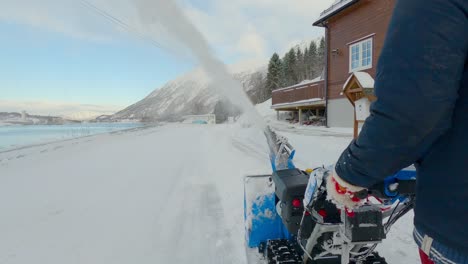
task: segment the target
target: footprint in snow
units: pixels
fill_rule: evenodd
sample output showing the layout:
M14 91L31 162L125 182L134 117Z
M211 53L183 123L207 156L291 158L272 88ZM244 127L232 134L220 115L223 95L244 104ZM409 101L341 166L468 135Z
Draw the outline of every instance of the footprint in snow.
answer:
M20 159L21 158L26 157L26 155L22 154L17 156L16 155L16 159Z

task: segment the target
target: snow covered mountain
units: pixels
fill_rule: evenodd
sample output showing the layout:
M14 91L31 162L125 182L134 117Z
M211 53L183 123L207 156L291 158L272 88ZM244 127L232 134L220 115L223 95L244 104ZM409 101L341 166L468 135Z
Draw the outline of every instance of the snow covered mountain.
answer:
M219 100L221 100L220 95L213 90L213 85L220 85L211 83L209 76L202 69L198 68L167 83L163 86L155 90L144 99L111 116L102 116L96 119L98 122L125 120L158 121L179 121L184 115L213 113L214 107ZM267 64L263 66L247 70L243 65L231 65L229 69L233 77L240 82L246 92L254 104L263 103L269 96L265 95L265 90L260 87L264 87L267 70ZM320 38L292 42L286 52L291 48L303 50L309 46L311 41L315 41L319 46Z
M105 115L105 114L110 115L114 113L112 112L106 112L88 111L78 111L80 112L75 112L61 116L66 119L73 120L85 121L94 119L98 117L98 116Z
M24 113L25 114L14 112L0 112L0 126L9 125L60 125L70 123L74 123L79 122L72 119L67 119L62 117L56 116L51 116L31 115Z
M196 69L174 80L169 82L162 87L157 89L140 101L109 117L112 120L133 120L152 121L156 120L161 121L172 121L179 120L182 116L192 114L205 114L213 112L215 104L220 100L220 96L215 91L209 77L202 69ZM232 71L233 77L240 82L249 96L254 97L257 92L255 86L266 76L265 67L263 67L259 70L253 70L237 72Z

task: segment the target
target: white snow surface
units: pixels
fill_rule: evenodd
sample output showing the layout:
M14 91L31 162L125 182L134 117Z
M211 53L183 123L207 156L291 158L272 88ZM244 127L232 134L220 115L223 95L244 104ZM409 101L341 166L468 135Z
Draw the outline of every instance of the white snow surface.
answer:
M162 126L87 137L0 153L0 264L46 263L50 264L97 263L101 264L138 263L247 263L244 242L243 197L243 179L245 175L270 173L268 150L262 131L237 125L202 125L169 124ZM351 140L352 130L317 128L308 128L270 121L271 125L281 134L288 137L297 150L296 165L302 168L332 164ZM417 249L411 237L412 221L411 216L407 216L397 223L389 238L380 247L380 251L390 263L418 263ZM264 111L262 115L271 116L268 110L259 106Z

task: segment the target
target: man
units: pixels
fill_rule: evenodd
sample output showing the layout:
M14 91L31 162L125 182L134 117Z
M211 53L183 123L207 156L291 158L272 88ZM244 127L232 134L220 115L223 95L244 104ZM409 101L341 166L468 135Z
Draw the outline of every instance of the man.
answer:
M371 107L371 116L367 119L357 140L353 141L340 157L336 165L334 174L330 181L339 184L329 184L328 188L336 202L353 208L355 199L349 194L369 187L381 181L385 178L412 164L417 167L417 198L415 208L415 226L414 237L419 247L423 263L468 263L468 66L467 62L468 46L468 0L398 0L387 34L386 41L378 63L375 90L378 99ZM347 188L348 194L342 195L343 191L336 192L335 188Z

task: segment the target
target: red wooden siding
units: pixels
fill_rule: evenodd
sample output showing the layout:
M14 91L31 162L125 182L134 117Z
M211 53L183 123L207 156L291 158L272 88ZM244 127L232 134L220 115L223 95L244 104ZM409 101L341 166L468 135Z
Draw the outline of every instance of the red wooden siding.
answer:
M324 81L318 81L320 82L311 83L303 85L298 85L287 88L280 89L272 91L272 105L290 103L317 98L325 99Z
M371 76L375 78L376 67L384 41L387 29L395 4L395 0L362 0L351 6L332 17L328 21L328 32L329 48L328 52L329 64L328 70L329 76L329 99L344 98L340 95L343 86L349 75L349 44L364 37L372 35L373 41L373 49L372 68L366 70ZM331 50L339 50L339 54L332 54Z

